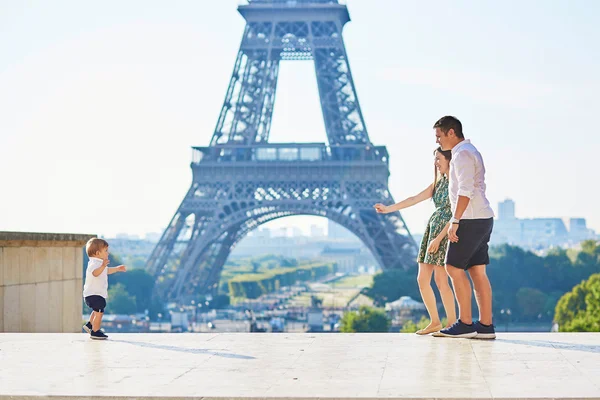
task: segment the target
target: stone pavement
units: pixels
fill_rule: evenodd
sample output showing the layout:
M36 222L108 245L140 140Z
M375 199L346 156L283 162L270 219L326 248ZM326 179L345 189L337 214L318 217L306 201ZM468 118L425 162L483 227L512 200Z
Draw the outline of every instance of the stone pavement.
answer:
M423 337L412 334L265 334L261 333L205 334L110 334L109 341L92 341L84 334L20 334L0 333L0 399L25 399L49 396L56 398L130 398L153 397L166 399L199 398L222 398L235 399L258 398L282 399L293 398L345 398L458 398L479 399L600 398L600 334L528 333L501 333L496 341Z

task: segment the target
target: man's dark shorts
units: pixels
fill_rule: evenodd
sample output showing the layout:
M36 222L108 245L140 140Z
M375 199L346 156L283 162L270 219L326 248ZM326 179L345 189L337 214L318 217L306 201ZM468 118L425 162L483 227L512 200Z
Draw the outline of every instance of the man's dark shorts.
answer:
M487 219L465 219L461 220L456 233L459 239L456 243L449 243L446 255L445 263L454 267L466 270L473 266L489 264L488 243L489 243L493 227L493 218Z
M89 296L85 297L85 301L86 305L92 309L93 311L103 313L106 306L106 299L101 296L97 295L91 295L93 296Z

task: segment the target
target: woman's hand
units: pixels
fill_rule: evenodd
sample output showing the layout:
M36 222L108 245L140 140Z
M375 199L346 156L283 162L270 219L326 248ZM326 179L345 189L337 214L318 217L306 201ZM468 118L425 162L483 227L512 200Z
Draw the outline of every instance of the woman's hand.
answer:
M377 213L379 213L386 214L390 212L389 207L384 205L380 203L379 203L374 206L374 207Z
M436 253L439 249L440 244L441 240L439 240L436 238L430 242L428 248L427 247L427 252L432 253Z

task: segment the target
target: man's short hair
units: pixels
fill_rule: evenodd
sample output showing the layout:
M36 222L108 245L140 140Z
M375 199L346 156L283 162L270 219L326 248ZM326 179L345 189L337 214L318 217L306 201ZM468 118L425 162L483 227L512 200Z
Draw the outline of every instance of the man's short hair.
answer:
M462 129L462 125L460 121L456 117L450 116L444 116L437 121L432 128L439 128L446 135L450 129L453 129L456 136L461 139L464 139L464 135Z
M87 242L86 247L86 252L89 258L93 256L98 252L105 248L109 247L109 243L104 240L99 238L92 238Z

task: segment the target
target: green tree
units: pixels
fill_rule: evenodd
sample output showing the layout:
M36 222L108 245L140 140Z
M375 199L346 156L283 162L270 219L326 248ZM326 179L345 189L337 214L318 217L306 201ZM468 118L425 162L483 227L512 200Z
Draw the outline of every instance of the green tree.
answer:
M423 327L427 326L426 322L424 326L420 327L418 326L422 325L423 319L426 317L422 317L420 321L416 324L411 320L406 321L402 326L401 330L399 331L402 333L415 333L415 332Z
M209 301L206 296L202 295L196 298L196 304L202 305L198 309L201 309L204 311L215 309L220 309L225 308L230 305L230 297L226 294L219 294L214 296L209 297L210 299Z
M282 258L280 265L283 267L295 267L299 265L297 260L294 258Z
M405 271L404 269L385 270L374 276L372 286L364 292L365 294L373 299L375 304L379 306L385 305L385 303L393 301L405 295L414 298L421 298L416 279L416 270Z
M600 273L590 275L588 280L584 281L577 285L569 292L562 296L556 305L555 320L559 325L560 332L600 332Z
M559 299L565 294L561 291L554 291L549 293L546 298L546 302L544 306L544 312L543 314L545 319L551 319L554 317L555 309Z
M115 284L121 284L127 292L133 296L136 300L135 312L142 313L153 308L152 299L155 282L155 278L143 269L128 269L128 271L124 273L117 273L109 276L109 287Z
M518 288L516 295L516 302L521 316L530 319L534 319L539 316L544 315L544 311L548 297L542 292L540 290L527 287Z
M135 256L131 258L131 260L130 265L126 265L129 267L137 269L142 269L145 267L147 258L143 256Z
M582 243L582 251L572 254L563 249L551 249L545 257L541 257L517 247L505 245L492 248L490 252L490 264L488 268L488 275L492 284L494 293L493 300L493 309L494 315L500 315L500 309L511 309L514 320L524 322L541 320L550 321L555 312L557 302L560 297L574 286L594 273L600 272L600 264L595 254L600 252L595 241Z
M252 262L252 272L256 274L257 272L258 274L259 270L261 264L259 262L253 261Z
M219 294L215 296L213 300L210 304L210 306L219 309L228 307L230 304L230 298L231 297L226 294Z
M493 247L490 251L490 263L487 270L493 289L493 314L499 317L502 309L512 309L511 318L516 322L551 321L559 298L583 280L587 279L593 274L600 272L600 247L596 241L586 241L581 244L581 251L575 252L562 249L552 249L543 257L515 246L504 245ZM421 297L416 282L417 268L407 270L389 270L376 275L371 286L363 293L373 299L376 305L381 306L404 295L417 299ZM473 309L477 305L473 300Z
M596 255L596 256L600 255L600 246L598 242L594 240L586 240L581 243L582 252L585 253L592 255Z
M118 314L131 314L135 313L136 309L136 301L135 297L129 294L126 289L124 285L118 283L109 288L108 294L109 298L107 302L108 305L107 308L111 313Z
M388 332L390 327L391 322L384 311L370 307L365 306L361 306L359 310L346 312L341 319L341 332L347 333L362 332Z

